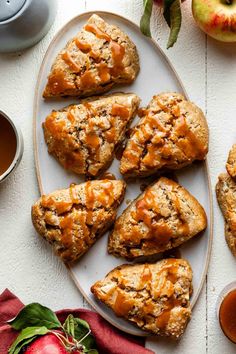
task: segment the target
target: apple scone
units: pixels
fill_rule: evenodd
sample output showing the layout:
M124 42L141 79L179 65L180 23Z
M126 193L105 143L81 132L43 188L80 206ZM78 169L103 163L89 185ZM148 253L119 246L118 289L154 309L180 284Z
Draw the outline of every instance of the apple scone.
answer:
M218 180L216 187L216 194L218 202L225 220L225 235L226 241L233 255L236 257L236 182L232 179L228 173L223 173L219 175Z
M48 150L61 164L65 168L79 174L83 174L89 177L95 177L108 168L114 157L115 149L123 139L126 131L133 119L137 111L140 101L137 95L131 93L129 94L118 93L107 96L93 98L89 100L82 100L80 104L69 106L57 111L53 111L46 119L43 125L45 140L48 146Z
M178 169L188 165L197 160L204 160L208 150L208 126L204 115L200 108L193 103L185 99L183 95L176 93L163 93L153 97L147 108L140 110L140 121L132 131L131 135L123 154L120 165L120 171L125 176L146 176L151 175L162 169Z
M230 176L234 179L236 179L236 144L234 144L231 149L229 153L228 158L226 165L227 172L228 172Z
M96 241L101 236L107 231L114 221L116 217L116 211L123 199L125 191L125 182L117 180L100 180L98 181L91 181L78 185L71 185L69 189L58 190L48 195L44 195L32 206L32 218L33 224L38 233L48 241L53 246L55 253L59 256L66 262L74 262L86 252Z
M116 26L109 24L96 14L92 15L84 26L74 38L70 40L64 49L57 56L52 66L51 71L48 77L48 81L43 94L44 98L66 96L74 96L83 97L106 92L111 89L114 85L121 84L129 84L134 81L139 71L139 59L136 47L129 37Z
M153 264L146 264L124 265L118 267L113 270L102 280L97 282L92 286L91 290L95 297L110 307L116 315L124 318L135 324L142 329L156 335L167 336L177 339L182 335L191 317L190 298L192 291L192 271L188 262L183 259L165 259Z
M115 222L113 231L110 233L108 243L108 252L118 257L123 257L130 260L143 256L151 256L176 247L187 241L194 236L198 234L206 228L207 222L205 211L198 201L184 188L172 180L162 177L157 182L149 187L134 201L129 206Z

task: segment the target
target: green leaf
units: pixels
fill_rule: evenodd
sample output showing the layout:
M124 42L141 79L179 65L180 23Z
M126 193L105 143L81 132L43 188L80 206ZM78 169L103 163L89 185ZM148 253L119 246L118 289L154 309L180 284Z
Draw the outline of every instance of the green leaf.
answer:
M175 0L163 0L163 15L169 27L171 26L170 14L170 10L171 6Z
M25 346L30 343L38 336L44 335L48 333L50 331L45 327L30 327L23 329L19 335L11 346L8 351L9 354L16 354L20 353L21 349Z
M178 36L181 26L182 15L181 14L180 0L164 0L164 16L166 21L170 28L170 32L168 41L167 45L167 49L168 49L174 45L177 40Z
M149 37L151 37L150 25L150 21L152 10L153 4L153 0L144 0L143 2L144 12L141 18L140 22L140 26L141 32L145 35Z
M24 307L16 317L15 319L9 322L9 323L15 330L19 330L24 329L24 328L33 326L37 327L44 326L49 329L57 328L61 328L61 324L58 319L54 312L50 310L50 309L41 305L37 303L33 303Z
M78 341L85 347L85 353L89 352L90 354L90 350L96 348L96 343L94 338L92 334L88 334L90 330L89 324L85 321L81 319L77 318L74 318L74 316L70 314L67 318L63 326L63 328L67 334L72 336ZM95 354L97 352L93 353L91 354ZM85 337L84 339L82 338Z

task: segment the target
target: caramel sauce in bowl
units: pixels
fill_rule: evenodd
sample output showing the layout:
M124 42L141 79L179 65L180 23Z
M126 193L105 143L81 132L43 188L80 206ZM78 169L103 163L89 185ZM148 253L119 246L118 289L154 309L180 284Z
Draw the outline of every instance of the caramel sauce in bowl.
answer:
M232 282L225 287L220 294L217 303L217 315L219 322L221 328L225 336L232 342L236 344L236 282Z
M22 157L23 153L23 147L24 147L22 134L19 128L13 122L4 112L0 111L0 183L6 179L15 169L18 165Z

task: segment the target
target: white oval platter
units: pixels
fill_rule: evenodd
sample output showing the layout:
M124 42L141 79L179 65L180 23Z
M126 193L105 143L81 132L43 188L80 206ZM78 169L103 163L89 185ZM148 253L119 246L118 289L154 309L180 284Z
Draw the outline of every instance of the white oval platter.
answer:
M92 13L85 13L74 18L59 31L52 41L47 51L40 69L35 95L34 112L34 142L36 166L39 186L41 194L46 194L57 189L66 188L72 183L80 183L85 180L76 175L65 171L53 157L48 154L43 135L42 123L51 110L60 108L76 101L76 99L65 99L43 100L42 94L51 65L58 52L64 47L68 40L80 30ZM139 53L141 70L135 82L131 85L117 88L111 91L136 92L142 99L141 105L144 106L149 102L153 95L165 91L178 91L187 95L179 78L167 58L155 42L142 35L137 25L122 17L111 13L98 11L97 14L104 18L107 22L117 25L129 35L136 45ZM209 261L212 237L212 207L211 192L207 162L195 164L176 173L179 183L188 189L199 201L204 206L208 219L208 227L205 232L190 241L181 247L181 256L189 261L193 269L193 283L194 291L191 301L193 307L201 291L205 278ZM122 330L135 335L148 335L123 319L115 316L111 310L94 298L90 291L91 285L96 281L103 278L113 268L123 263L127 263L108 254L106 249L107 243L107 233L80 259L76 265L70 267L69 270L75 283L89 304L106 319L115 326ZM140 192L140 185L133 183L128 185L125 199L118 211L118 216L127 206L127 200L134 200ZM122 178L119 173L119 162L115 159L109 170L118 178Z

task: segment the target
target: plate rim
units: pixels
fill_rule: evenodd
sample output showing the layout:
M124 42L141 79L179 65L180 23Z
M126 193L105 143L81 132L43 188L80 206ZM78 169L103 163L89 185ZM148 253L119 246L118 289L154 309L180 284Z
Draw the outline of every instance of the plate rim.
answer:
M114 16L125 22L136 30L140 31L140 36L143 36L137 24L131 20L119 14L113 12L100 10L95 10L93 11L87 11L73 17L62 26L55 34L49 44L45 53L39 70L35 87L33 106L33 144L35 168L39 191L41 196L43 195L43 189L39 165L37 135L37 131L36 127L38 106L39 86L45 62L48 60L49 52L58 38L60 36L67 31L67 28L71 26L73 22L80 21L80 17L89 16L93 14L97 14L102 16L102 14ZM207 245L207 252L204 270L202 273L200 285L196 293L194 293L191 303L191 309L193 309L202 291L206 279L210 261L212 249L213 235L213 201L212 188L209 168L208 159L207 157L203 162L208 186L209 212L209 218L207 227L209 228L209 239ZM134 331L129 329L124 329L122 325L120 325L114 321L95 304L91 302L89 298L82 288L69 265L64 264L77 288L88 303L95 310L112 325L124 332L137 336L134 324ZM183 91L185 96L189 101L189 96L187 93L182 81L172 63L158 43L152 38L146 37L146 40L150 42L161 55L173 72ZM149 337L153 335L144 331L138 336Z

